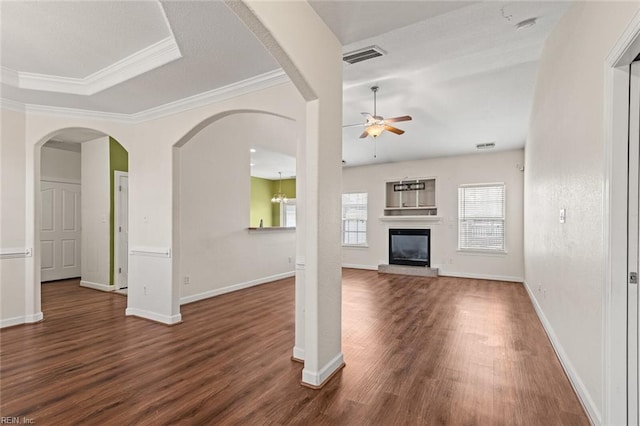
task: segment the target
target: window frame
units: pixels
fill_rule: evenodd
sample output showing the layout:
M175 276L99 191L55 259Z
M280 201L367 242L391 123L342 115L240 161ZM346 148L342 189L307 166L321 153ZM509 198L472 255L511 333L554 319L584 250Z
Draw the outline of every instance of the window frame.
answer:
M280 223L281 227L291 228L295 228L296 225L290 226L287 222L286 217L286 206L293 206L294 208L296 219L296 224L297 224L297 203L295 198L287 199L287 201L282 201L280 204Z
M507 190L507 185L503 182L492 182L490 183L464 184L458 185L458 220L457 251L464 253L489 255L494 254L498 255L507 253L507 202L506 198ZM465 247L461 246L462 238L463 222L475 219L465 216L464 219L461 215L462 206L461 202L463 198L463 191L467 188L491 188L502 187L502 213L501 217L494 217L490 216L474 218L477 220L484 220L488 222L500 222L502 225L502 248L484 247Z
M342 194L341 203L341 243L342 247L368 247L368 211L369 207L368 192L347 192ZM349 219L345 217L345 196L350 196L353 195L365 195L365 203L353 203L354 206L365 206L364 210L365 214L364 219ZM364 231L345 231L345 221L360 221L364 223ZM345 232L364 235L364 243L345 243Z

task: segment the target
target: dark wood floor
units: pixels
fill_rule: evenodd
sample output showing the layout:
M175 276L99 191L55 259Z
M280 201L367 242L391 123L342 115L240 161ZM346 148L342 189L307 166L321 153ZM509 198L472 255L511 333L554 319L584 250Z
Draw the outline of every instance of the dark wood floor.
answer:
M124 315L126 297L78 287L77 280L42 285L44 323L10 328L0 331L0 415L32 418L38 425L206 425L210 424L393 425L585 425L589 423L559 364L521 284L464 279L402 277L348 269L344 271L343 350L347 366L319 392L299 386L302 365L290 360L293 338L293 279L284 280L182 306L184 323L170 327Z

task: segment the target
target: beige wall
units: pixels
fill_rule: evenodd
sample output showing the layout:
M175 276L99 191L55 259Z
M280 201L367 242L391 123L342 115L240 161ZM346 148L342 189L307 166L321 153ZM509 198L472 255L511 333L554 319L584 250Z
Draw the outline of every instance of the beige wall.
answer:
M179 227L180 239L177 243L182 257L179 266L181 301L191 301L270 280L292 275L294 271L296 239L295 230L279 231L248 231L250 210L250 157L249 148L272 139L286 140L295 148L298 123L274 115L243 113L225 117L209 125L180 148L179 183L179 221L173 225ZM190 278L190 284L184 284L184 278L187 274Z
M82 169L82 200L81 204L82 238L82 253L81 257L82 273L82 283L89 285L109 286L110 269L110 182L109 137L105 136L94 140L83 143L81 159Z
M275 112L305 122L300 96L291 83L276 86L138 124L121 121L110 121L71 115L64 116L29 113L27 121L24 113L2 107L1 171L2 175L1 212L2 234L0 238L3 252L9 248L32 248L38 246L37 219L42 144L56 135L60 130L72 128L89 128L114 137L128 150L130 163L129 181L130 211L130 247L163 252L174 251L172 236L173 210L172 157L174 144L209 117L231 110L246 109ZM179 280L173 280L172 257L163 256L130 256L129 293L128 303L132 314L148 315L160 321L175 321L179 314ZM34 250L33 256L19 259L2 259L0 290L2 297L1 325L9 324L5 321L15 317L19 323L36 319L41 315L39 294L40 266L39 250Z
M2 109L0 113L0 203L2 207L0 211L0 252L4 253L24 250L30 247L25 238L25 220L24 209L26 194L24 189L25 185L24 160L26 147L24 143L25 125L25 117L23 113ZM0 326L6 326L24 322L22 319L25 314L25 269L26 261L25 257L6 258L0 259Z
M368 247L342 247L342 257L344 266L377 269L377 265L388 263L388 228L393 227L421 227L431 229L431 266L440 268L441 275L522 281L524 276L523 241L523 173L515 167L524 162L524 150L498 152L440 158L348 168L343 169L343 192L368 192ZM488 183L504 182L506 186L506 254L486 254L457 252L458 187L463 184ZM385 182L404 178L434 177L438 180L436 193L439 221L424 221L380 220L385 203Z
M51 148L44 145L41 150L41 178L55 178L76 181L80 182L81 178L81 153L63 149Z
M600 424L603 405L603 360L602 309L604 254L603 228L605 151L603 143L604 91L605 59L639 7L639 2L582 2L574 5L560 22L547 41L541 59L526 149L525 192L525 282L540 310L543 321L592 419ZM559 210L566 209L566 224L559 223Z

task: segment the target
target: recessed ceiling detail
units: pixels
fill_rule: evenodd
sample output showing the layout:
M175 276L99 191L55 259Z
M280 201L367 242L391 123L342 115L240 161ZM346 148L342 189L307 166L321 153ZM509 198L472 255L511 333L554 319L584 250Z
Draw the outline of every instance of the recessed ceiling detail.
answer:
M3 82L23 89L27 89L89 96L114 86L159 67L182 57L180 50L173 35L162 40L98 71L84 78L76 78L16 71L3 68ZM4 75L12 75L16 76L5 81Z
M1 83L21 89L90 96L122 83L182 57L181 53L162 5L156 1L144 2L124 2L117 4L105 2L19 2L3 4L2 14L3 41Z

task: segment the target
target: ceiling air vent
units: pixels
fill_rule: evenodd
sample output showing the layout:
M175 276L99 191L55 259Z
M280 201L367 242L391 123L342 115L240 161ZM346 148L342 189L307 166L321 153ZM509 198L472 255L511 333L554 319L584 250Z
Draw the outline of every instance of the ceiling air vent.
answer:
M482 150L491 149L495 147L495 143L491 142L492 143L481 143L476 145L476 148Z
M380 48L376 46L371 46L343 54L343 61L344 61L350 64L353 64L371 59L382 56L386 54L386 52Z

